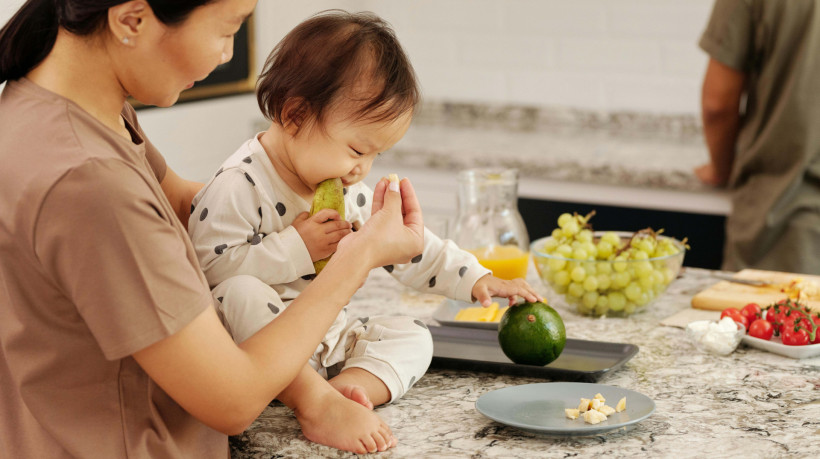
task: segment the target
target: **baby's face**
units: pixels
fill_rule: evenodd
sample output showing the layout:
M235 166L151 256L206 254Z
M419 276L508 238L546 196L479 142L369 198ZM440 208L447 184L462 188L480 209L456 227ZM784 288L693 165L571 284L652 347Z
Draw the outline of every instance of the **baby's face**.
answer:
M288 155L298 176L307 187L314 190L321 181L331 178L341 178L346 187L363 180L368 174L374 160L380 153L388 150L404 136L410 125L413 113L407 112L395 119L384 121L362 121L351 117L350 113L341 108L329 112L324 123L324 129L316 125L307 126L287 142Z

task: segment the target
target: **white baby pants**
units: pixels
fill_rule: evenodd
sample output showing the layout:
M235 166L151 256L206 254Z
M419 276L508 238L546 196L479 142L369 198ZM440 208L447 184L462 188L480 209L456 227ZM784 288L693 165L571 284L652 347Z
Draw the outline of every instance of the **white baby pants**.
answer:
M397 400L426 372L432 359L433 347L432 337L426 325L420 320L405 316L350 317L345 306L341 311L310 359L308 363L325 378L331 377L348 368L361 368L371 373L384 382L391 394L391 402ZM236 343L241 343L277 317L288 306L273 288L253 276L241 275L227 279L212 290L217 302L217 313Z

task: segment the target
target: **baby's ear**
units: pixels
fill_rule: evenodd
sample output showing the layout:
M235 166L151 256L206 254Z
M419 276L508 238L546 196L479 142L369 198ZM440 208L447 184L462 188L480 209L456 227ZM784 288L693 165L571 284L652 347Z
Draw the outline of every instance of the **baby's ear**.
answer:
M288 99L285 103L282 110L282 123L284 127L290 130L291 129L296 132L306 123L309 113L309 109L305 100L300 97Z

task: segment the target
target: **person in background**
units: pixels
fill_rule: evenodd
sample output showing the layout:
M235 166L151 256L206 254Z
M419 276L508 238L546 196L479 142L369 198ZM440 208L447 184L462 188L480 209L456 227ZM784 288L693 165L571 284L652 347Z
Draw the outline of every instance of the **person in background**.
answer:
M315 15L295 27L274 49L257 84L257 102L272 126L246 142L227 159L195 199L189 222L189 233L204 272L218 301L218 312L236 342L241 343L271 321L277 321L315 279L314 263L332 255L337 244L372 218L370 208L374 192L363 183L375 159L401 139L407 131L419 97L414 71L389 25L375 15L331 10ZM303 371L278 397L293 410L308 440L347 450L351 415L400 398L426 371L432 358L433 342L425 323L408 316L356 317L342 309ZM494 277L473 255L425 230L423 252L410 263L383 267L404 284L420 290L470 302L477 300L489 306L494 296L538 301L539 297L524 279L504 280ZM345 220L335 210L327 209L308 215L314 194L321 181L341 178L346 202ZM358 402L336 412L323 405L319 394L335 390Z
M126 99L129 95L146 104L170 107L186 89L232 57L233 36L256 6L256 0L117 1L27 0L0 31L0 82L7 82L0 98L0 365L0 457L222 458L229 456L228 435L241 433L303 370L330 325L373 268L407 262L423 250L423 223L419 205L409 180L389 190L386 179L375 186L371 220L343 240L324 270L278 318L237 346L217 316L214 301L185 228L193 195L203 185L179 179L147 139ZM385 450L397 444L389 427L367 409L348 416L350 429L339 434L346 435L351 449L361 453ZM317 401L328 411L354 402L334 390Z
M704 133L711 161L695 170L696 174L705 184L728 188L731 194L732 210L727 219L723 269L734 271L749 268L816 274L820 274L820 127L820 8L815 0L717 0L699 45L709 56L702 92L702 113Z

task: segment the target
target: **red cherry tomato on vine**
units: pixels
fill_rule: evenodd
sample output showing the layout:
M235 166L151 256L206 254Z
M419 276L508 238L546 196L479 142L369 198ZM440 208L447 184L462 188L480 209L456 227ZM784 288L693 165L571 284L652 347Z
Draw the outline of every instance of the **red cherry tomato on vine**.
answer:
M798 346L805 345L809 344L809 335L804 328L797 326L792 326L783 330L782 335L782 341L784 345Z
M748 334L753 337L765 340L770 340L773 335L774 331L774 327L772 323L764 319L757 319L752 322L749 328Z
M741 314L745 316L750 324L756 320L761 317L762 309L758 304L754 303L749 303L740 310Z
M812 344L820 344L820 313L816 313L811 317L815 325L816 329L815 334L815 338L812 342Z
M748 319L743 315L742 315L740 310L735 308L725 308L721 314L720 318L729 317L736 322L740 323L744 328L744 329L748 329L749 325Z
M768 307L765 314L765 318L768 322L773 323L777 322L777 312L775 306L771 306L769 307Z

